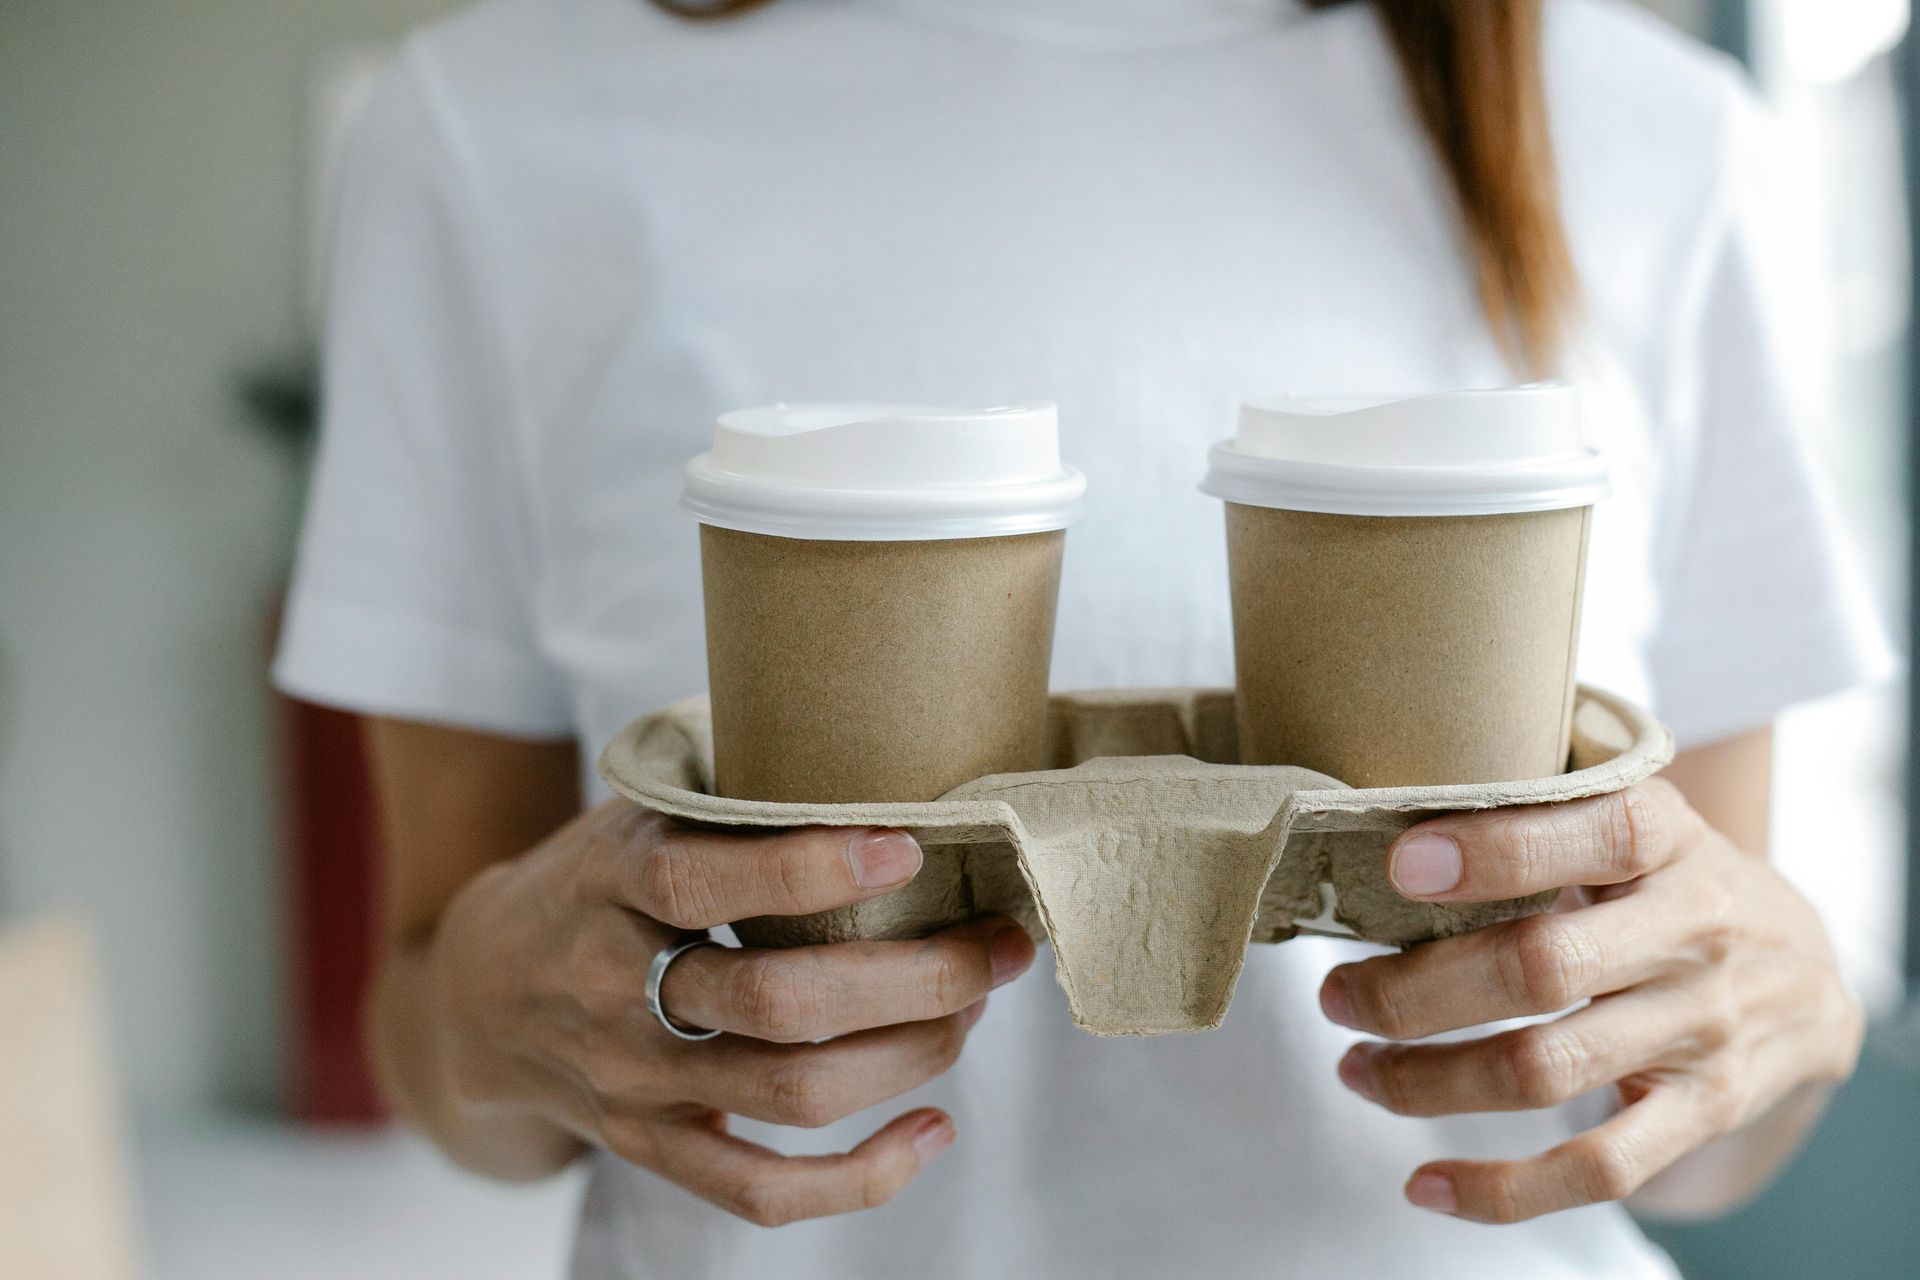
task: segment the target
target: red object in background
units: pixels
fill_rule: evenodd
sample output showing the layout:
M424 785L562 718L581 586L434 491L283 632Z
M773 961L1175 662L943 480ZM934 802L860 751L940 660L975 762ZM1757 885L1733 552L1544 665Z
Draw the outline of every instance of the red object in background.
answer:
M373 977L378 933L377 908L382 857L377 811L362 740L360 716L282 697L284 817L293 1044L290 1108L297 1120L327 1125L370 1125L386 1119L363 1043L362 1014Z

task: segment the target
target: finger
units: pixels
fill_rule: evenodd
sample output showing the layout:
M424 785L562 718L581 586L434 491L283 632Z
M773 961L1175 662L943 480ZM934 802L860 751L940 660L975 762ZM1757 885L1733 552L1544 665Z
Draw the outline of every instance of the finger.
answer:
M654 824L650 837L611 848L603 860L605 887L610 897L676 929L699 930L758 916L804 915L852 904L898 887L913 878L921 864L921 850L906 832L885 829L817 827L750 833L700 831L668 819Z
M1447 815L1413 826L1396 839L1389 852L1388 874L1397 891L1410 899L1443 901L1496 901L1572 886L1616 884L1647 874L1672 860L1682 836L1699 822L1674 786L1656 778L1614 793L1555 804L1523 806Z
M1022 926L1004 916L973 920L918 940L843 943L778 950L701 948L688 952L672 965L662 986L662 1005L683 1025L718 1029L768 1042L799 1043L876 1027L943 1017L966 1007L1028 968L1036 949Z
M681 1089L688 1097L722 1111L772 1123L809 1128L821 1127L905 1093L946 1072L956 1062L977 1015L965 1012L939 1019L867 1031L816 1044L789 1046L736 1038L718 1040L705 1054L689 1054Z
M1508 1018L1556 1012L1584 999L1623 990L1654 978L1685 961L1687 921L1631 895L1569 912L1530 916L1337 967L1329 973L1321 988L1321 1009L1335 1023L1389 1039L1413 1039Z
M654 1168L693 1193L754 1224L771 1227L796 1221L877 1207L893 1197L954 1140L952 1120L937 1109L920 1109L901 1115L845 1154L789 1157L726 1133L723 1121L695 1120L675 1127L659 1141Z
M1506 1161L1439 1161L1422 1166L1406 1184L1406 1197L1417 1206L1483 1223L1513 1223L1560 1210L1627 1197L1668 1166L1718 1132L1710 1111L1690 1088L1671 1082L1659 1084L1603 1123L1536 1157Z
M1693 999L1677 988L1612 996L1553 1022L1538 1024L1468 1042L1402 1047L1368 1042L1353 1046L1339 1064L1340 1079L1357 1093L1398 1114L1427 1117L1473 1112L1533 1110L1560 1105L1592 1090L1649 1069L1675 1066L1727 1041L1726 1029L1703 1024Z

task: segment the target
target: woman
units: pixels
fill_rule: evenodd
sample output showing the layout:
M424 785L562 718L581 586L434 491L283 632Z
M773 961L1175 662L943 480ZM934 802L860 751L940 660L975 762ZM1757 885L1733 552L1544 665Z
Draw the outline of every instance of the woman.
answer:
M832 1276L1671 1275L1613 1200L1702 1212L1738 1199L1773 1169L1856 1056L1861 1023L1810 908L1764 861L1770 720L1782 706L1872 677L1883 663L1809 478L1773 282L1756 116L1729 68L1619 3L1435 0L1303 9L1266 0L782 0L724 22L691 22L632 0L490 0L410 40L358 130L340 203L323 448L280 676L287 689L367 712L393 856L389 943L370 1027L393 1102L460 1163L500 1178L537 1178L592 1152L575 1276ZM1568 911L1392 954L1324 941L1254 948L1225 1028L1208 1036L1106 1042L1078 1034L1024 934L981 919L921 941L769 952L696 949L670 965L661 995L673 1025L727 1033L689 1043L647 1013L640 998L650 960L689 933L757 914L813 912L910 880L920 853L903 833L810 830L757 839L694 832L605 796L582 763L627 719L704 686L693 524L674 510L679 470L722 408L784 398L981 404L1053 396L1094 503L1069 540L1056 686L1223 684L1232 678L1218 508L1192 486L1238 395L1482 387L1557 368L1581 383L1617 489L1595 519L1582 677L1655 706L1686 748L1665 779L1601 801L1432 821L1398 843L1390 872L1408 896L1456 901L1566 888ZM1556 1021L1486 1028L1591 1001Z

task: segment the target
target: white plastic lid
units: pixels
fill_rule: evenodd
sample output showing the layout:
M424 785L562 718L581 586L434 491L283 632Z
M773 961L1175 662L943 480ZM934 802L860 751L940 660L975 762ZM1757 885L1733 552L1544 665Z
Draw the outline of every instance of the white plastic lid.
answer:
M1060 463L1056 408L1048 401L967 411L886 403L775 405L723 413L715 427L712 449L688 462L681 504L704 523L764 535L823 540L906 541L1013 535L1063 528L1078 517L1086 483L1080 471Z
M1507 388L1457 391L1382 402L1376 397L1253 400L1241 406L1237 435L1213 446L1202 491L1235 503L1310 512L1378 516L1474 515L1549 510L1589 505L1609 493L1605 456L1582 443L1577 392L1565 383L1541 383Z

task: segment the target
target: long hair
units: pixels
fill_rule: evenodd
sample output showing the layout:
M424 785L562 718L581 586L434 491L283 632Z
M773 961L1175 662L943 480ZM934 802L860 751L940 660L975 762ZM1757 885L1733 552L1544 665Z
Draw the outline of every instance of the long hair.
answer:
M1541 66L1542 0L1369 0L1388 33L1410 98L1455 192L1483 311L1509 362L1530 376L1545 376L1555 369L1580 290L1560 211ZM1303 0L1311 8L1329 8L1343 0Z
M1541 36L1542 0L1367 0L1382 22L1397 58L1408 95L1452 186L1481 307L1496 341L1509 363L1526 377L1543 377L1555 372L1580 289L1559 208L1542 73ZM725 18L759 7L770 0L652 0L660 8L688 19ZM1351 0L1301 0L1308 8L1325 9Z

